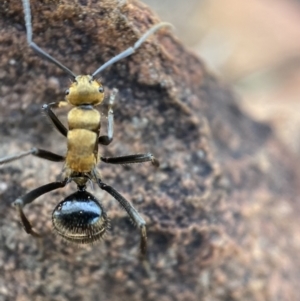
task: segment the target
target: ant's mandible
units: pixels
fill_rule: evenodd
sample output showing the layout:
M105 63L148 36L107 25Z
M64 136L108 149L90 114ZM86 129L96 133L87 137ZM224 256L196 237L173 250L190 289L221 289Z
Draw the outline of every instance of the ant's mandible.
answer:
M53 229L65 240L77 243L89 243L99 240L104 234L109 226L107 216L100 201L95 198L92 194L86 191L86 186L89 181L93 182L116 199L125 210L140 231L140 248L142 256L146 254L147 246L146 223L132 204L128 201L116 190L102 181L96 167L99 161L111 164L121 164L150 162L155 166L159 166L159 163L152 154L137 154L119 157L106 158L98 155L98 144L109 145L113 139L113 112L112 107L116 94L116 90L110 95L108 114L108 135L100 135L100 113L93 107L102 104L104 97L104 89L101 83L94 79L98 74L109 66L130 55L145 42L147 38L161 28L171 24L165 23L159 23L148 30L135 44L111 59L101 66L91 75L77 75L44 51L33 42L32 37L31 13L29 0L22 0L24 12L28 44L34 51L66 72L74 79L71 85L66 91L65 101L61 101L43 105L43 110L60 133L67 138L67 151L65 157L42 149L34 148L25 152L0 159L0 165L31 155L55 162L64 162L63 175L63 181L49 183L37 188L18 198L14 202L24 228L27 233L36 237L40 236L33 229L22 208L31 203L37 198L53 190L64 187L73 180L77 186L77 192L67 197L56 206L52 214ZM68 114L68 129L64 126L51 109L58 108L67 103L75 107Z

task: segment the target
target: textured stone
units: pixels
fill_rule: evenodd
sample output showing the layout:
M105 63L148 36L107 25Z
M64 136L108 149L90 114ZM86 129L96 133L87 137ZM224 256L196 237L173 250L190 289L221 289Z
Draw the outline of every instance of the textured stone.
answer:
M107 91L115 87L119 89L119 97L115 106L115 138L111 146L99 148L105 156L116 156L151 151L162 163L157 171L149 164L122 166L108 166L103 163L99 167L104 181L117 189L134 204L148 223L149 267L142 266L138 259L139 233L130 222L126 214L111 197L95 188L94 194L101 199L111 219L112 229L105 239L98 244L81 248L63 243L60 239L51 233L51 212L57 203L77 188L73 185L44 196L25 209L36 230L45 234L40 245L22 230L11 202L17 197L29 190L59 178L62 165L31 157L3 167L0 171L0 275L0 300L207 300L294 300L298 299L299 259L298 213L299 173L295 167L299 162L277 141L268 125L254 122L241 111L233 93L205 68L205 64L181 44L169 29L162 29L129 58L123 60L102 73L101 77ZM62 99L69 83L67 74L35 55L27 46L21 1L11 0L0 2L0 111L1 155L11 154L35 146L64 154L66 146L65 139L51 127L40 111L42 104ZM104 62L133 44L145 31L160 20L141 2L105 0L101 1L42 1L32 0L34 41L77 74L93 72ZM63 119L67 111L62 109L58 115ZM103 105L100 111L107 114L107 106ZM43 259L38 258L43 247Z

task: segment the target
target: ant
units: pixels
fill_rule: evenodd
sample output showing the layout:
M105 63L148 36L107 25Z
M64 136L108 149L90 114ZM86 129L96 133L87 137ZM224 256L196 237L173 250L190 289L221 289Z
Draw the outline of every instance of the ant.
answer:
M147 38L161 28L170 25L169 23L159 23L148 30L135 44L106 62L91 75L77 75L43 50L33 42L32 35L31 10L29 0L22 0L28 44L36 53L60 68L72 77L73 81L65 93L65 100L42 105L42 109L59 132L67 138L67 151L65 157L36 147L27 151L0 159L0 164L11 162L30 155L55 162L64 162L62 181L54 182L39 187L16 199L14 203L25 231L35 237L41 237L33 229L23 210L24 207L46 193L64 187L72 181L77 184L77 191L67 197L54 208L52 215L52 222L54 230L64 239L71 242L85 244L91 243L100 239L109 227L108 218L100 201L95 198L92 194L86 191L87 182L93 182L116 199L124 209L140 231L140 249L142 256L146 255L147 243L146 223L132 204L128 201L116 190L102 181L97 168L99 161L111 164L122 164L151 162L153 166L158 167L160 162L150 153L129 155L118 157L103 157L98 154L98 144L109 145L113 139L113 125L114 121L112 108L117 91L115 88L109 98L107 135L100 135L100 113L94 107L101 104L104 99L104 86L94 78L106 68L132 54L145 42ZM52 109L63 107L68 104L74 107L68 112L68 129L64 126L55 114Z

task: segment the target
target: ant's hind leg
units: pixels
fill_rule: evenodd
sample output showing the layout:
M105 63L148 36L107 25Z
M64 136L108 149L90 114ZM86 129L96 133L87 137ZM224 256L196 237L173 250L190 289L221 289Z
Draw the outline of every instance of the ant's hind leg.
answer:
M101 180L97 178L97 183L99 187L107 192L111 195L117 200L127 213L136 226L139 228L140 232L140 249L142 257L142 259L145 259L147 252L147 240L146 223L144 219L142 218L138 212L129 201L128 201L117 191L112 187L102 182Z
M146 153L148 154L137 154L125 156L117 157L105 158L107 157L100 157L101 161L111 164L129 164L136 163L151 162L153 166L158 167L159 167L159 161L150 153Z
M108 121L107 125L108 127L108 132L107 136L100 136L98 142L100 144L104 145L108 145L112 142L113 138L114 128L113 129L114 123L114 119L113 110L112 108L115 101L116 96L118 92L119 91L115 88L114 88L110 95L109 101L108 112L108 117L107 115Z
M68 182L68 179L63 180L65 181L59 182L55 182L47 184L33 190L21 197L17 199L13 203L17 210L21 220L21 222L23 226L26 233L30 234L35 237L39 237L39 234L33 230L31 225L29 221L25 215L23 211L23 207L28 204L32 202L37 198L44 194L56 189L64 187Z

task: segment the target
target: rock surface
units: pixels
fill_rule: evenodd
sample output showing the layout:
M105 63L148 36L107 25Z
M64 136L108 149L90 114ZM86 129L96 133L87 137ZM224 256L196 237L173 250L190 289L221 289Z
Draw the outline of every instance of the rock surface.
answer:
M134 204L148 223L149 268L145 268L138 260L139 233L130 222L126 214L111 197L94 187L94 193L103 203L111 220L111 231L101 243L80 248L65 244L51 232L51 212L57 203L77 188L72 184L64 189L46 195L24 209L36 230L44 234L40 244L21 229L15 210L11 206L12 201L25 192L60 178L62 165L30 157L3 167L0 171L0 300L191 300L296 300L300 298L297 287L300 274L298 222L299 204L299 160L277 141L268 125L254 122L240 110L234 94L206 69L205 64L178 41L169 29L162 29L130 57L116 64L101 74L101 80L108 91L116 86L119 90L119 97L115 106L115 136L112 145L99 149L106 156L117 156L151 151L160 161L162 166L156 171L150 164L119 166L99 165L103 180L113 186ZM41 113L41 104L62 99L69 83L68 76L56 67L41 59L27 46L21 1L11 0L0 3L0 110L1 156L27 150L33 145L62 154L66 151L65 139L56 132ZM136 1L32 0L34 40L37 44L77 74L92 73L104 62L133 44L145 31L159 20L146 6ZM68 110L60 110L59 115L63 121ZM108 108L104 105L100 109L105 116Z

